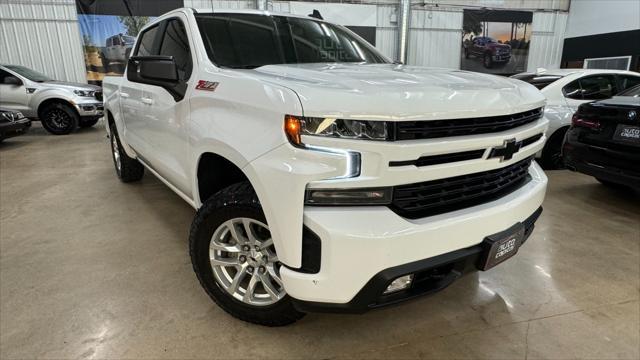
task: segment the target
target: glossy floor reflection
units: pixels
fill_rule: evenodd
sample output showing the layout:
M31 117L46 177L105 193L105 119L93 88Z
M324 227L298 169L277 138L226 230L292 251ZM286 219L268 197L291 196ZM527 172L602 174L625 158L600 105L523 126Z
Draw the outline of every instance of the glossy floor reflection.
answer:
M398 306L355 316L312 314L290 327L272 329L250 325L234 319L215 306L204 293L192 271L187 249L187 235L194 210L151 175L138 184L124 185L115 178L103 128L85 130L71 136L49 136L36 124L31 134L0 143L0 359L31 358L461 358L546 359L603 358L639 359L640 355L640 196L632 192L608 189L591 178L566 171L549 172L550 186L543 214L532 237L512 260L486 273L471 274L440 293Z

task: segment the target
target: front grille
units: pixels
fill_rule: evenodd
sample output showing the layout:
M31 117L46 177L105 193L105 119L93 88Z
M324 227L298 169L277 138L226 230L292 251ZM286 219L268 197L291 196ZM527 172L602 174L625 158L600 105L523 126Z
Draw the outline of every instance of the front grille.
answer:
M95 94L95 98L100 101L103 101L103 93L100 91L96 91Z
M394 123L393 140L408 140L438 138L443 137L469 135L490 133L503 131L518 127L535 121L542 116L542 107L528 111L514 114L489 117L424 121L403 121Z
M531 164L532 157L503 168L449 178L398 186L394 187L393 200L390 207L395 212L404 217L414 219L453 211L477 205L498 199L516 190L530 180L528 169Z

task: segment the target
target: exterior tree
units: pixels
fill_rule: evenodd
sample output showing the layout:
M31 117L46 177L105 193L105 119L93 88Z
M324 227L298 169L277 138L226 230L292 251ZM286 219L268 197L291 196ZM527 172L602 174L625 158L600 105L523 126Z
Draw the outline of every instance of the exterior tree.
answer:
M149 22L150 18L146 16L118 16L120 23L127 29L126 34L132 36L137 36L140 30Z

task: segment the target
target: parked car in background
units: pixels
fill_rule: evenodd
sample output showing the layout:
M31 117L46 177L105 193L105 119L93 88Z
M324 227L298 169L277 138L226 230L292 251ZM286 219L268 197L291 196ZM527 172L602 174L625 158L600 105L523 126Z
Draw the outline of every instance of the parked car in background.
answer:
M44 128L52 134L58 135L69 134L78 127L89 127L95 125L103 113L102 91L101 87L87 84L64 82L52 79L47 76L26 67L17 65L0 65L0 107L20 111L27 118L40 120Z
M640 84L640 74L635 72L618 70L577 69L564 69L550 70L540 69L535 73L523 73L512 76L513 78L525 81L539 88L547 99L544 116L549 120L549 129L547 133L547 140L543 149L537 156L542 166L548 169L554 169L563 168L563 161L561 150L566 131L569 129L573 115L581 104L597 100L607 99L618 93L634 86Z
M482 60L485 68L490 68L494 66L494 64L505 64L509 62L511 58L511 46L507 44L502 44L490 37L476 37L469 41L465 42L464 49L464 55L466 59L472 56Z
M635 188L640 190L640 84L610 99L588 103L580 105L572 120L572 125L567 132L563 148L563 156L567 168L593 176L605 185L624 185Z
M1 143L4 139L16 136L21 135L27 132L31 125L31 121L22 114L21 112L4 108L0 108L0 141Z
M116 175L124 182L139 181L146 170L154 174L198 211L191 226L190 251L194 271L207 293L223 310L245 321L272 326L289 324L311 311L360 312L441 290L467 271L487 270L513 256L532 233L544 197L548 178L532 158L543 146L547 120L543 118L544 96L528 83L493 75L395 64L350 30L315 18L259 11L201 12L180 8L156 19L142 30L124 76L106 76L103 81L107 124Z
M126 63L132 48L135 42L135 37L121 34L117 34L106 39L105 47L101 49L100 55L102 63L105 68L112 62Z

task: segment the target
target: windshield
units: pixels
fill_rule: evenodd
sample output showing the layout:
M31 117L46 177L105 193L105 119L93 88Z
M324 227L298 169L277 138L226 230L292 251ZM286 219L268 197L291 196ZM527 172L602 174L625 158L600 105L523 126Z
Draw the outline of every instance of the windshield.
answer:
M636 85L636 86L630 88L623 91L616 95L617 96L625 96L636 97L640 97L640 85Z
M254 14L200 14L196 18L209 58L219 66L234 68L256 68L264 65L279 64L338 62L376 63L385 63L389 62L376 49L343 27L311 19L280 16L269 16Z
M22 66L14 65L6 65L5 67L32 81L39 82L49 81L54 80L47 76L31 69Z
M135 41L135 38L131 36L124 36L122 37L125 44L129 44L133 45Z
M527 82L533 85L538 89L542 89L554 82L562 78L562 76L554 75L542 75L521 74L511 76L513 78Z

